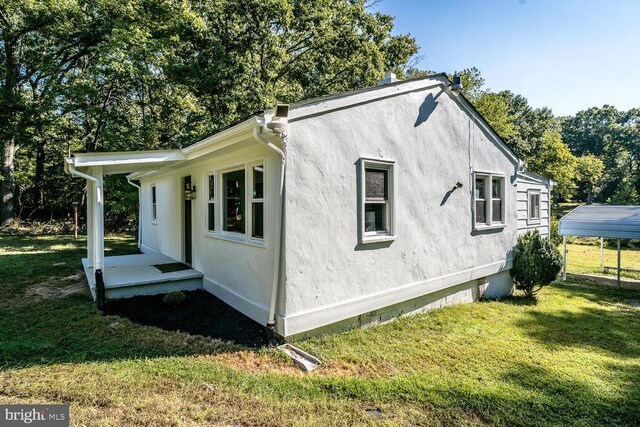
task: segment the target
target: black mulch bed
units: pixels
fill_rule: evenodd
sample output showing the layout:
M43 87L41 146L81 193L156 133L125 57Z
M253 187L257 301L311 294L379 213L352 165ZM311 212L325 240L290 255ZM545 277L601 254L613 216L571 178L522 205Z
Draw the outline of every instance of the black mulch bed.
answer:
M180 331L195 335L200 335L215 338L248 347L258 347L266 345L267 341L264 327L231 307L213 295L203 290L185 292L186 298L184 302L177 306L171 306L163 303L163 295L141 296L111 301L107 302L102 310L104 314L125 317L135 323L152 326L171 331Z

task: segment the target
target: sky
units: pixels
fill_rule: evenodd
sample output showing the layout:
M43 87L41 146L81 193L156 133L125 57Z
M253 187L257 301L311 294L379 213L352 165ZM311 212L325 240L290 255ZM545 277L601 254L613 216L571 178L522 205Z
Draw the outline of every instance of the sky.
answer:
M586 108L608 104L622 110L640 106L640 86L637 82L637 74L640 69L640 0L385 0L374 7L379 11L395 16L394 34L410 34L415 37L420 47L418 68L434 71L450 72L476 66L485 78L485 87L495 91L508 89L527 98L533 107L550 107L556 115L571 115Z

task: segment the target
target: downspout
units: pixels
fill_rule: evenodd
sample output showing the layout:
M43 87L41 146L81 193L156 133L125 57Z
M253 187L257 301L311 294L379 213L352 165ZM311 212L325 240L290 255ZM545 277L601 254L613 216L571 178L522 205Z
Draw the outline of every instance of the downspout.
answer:
M141 186L132 182L129 176L126 176L127 182L138 189L139 210L138 215L138 243L137 245L139 250L141 248L142 238L142 191Z
M94 272L96 292L96 303L100 308L106 302L105 285L104 287L103 273L101 268L97 268ZM75 169L75 165L70 162L67 165L69 173L73 176L79 177L92 181L96 184L96 188L100 197L103 197L103 193L102 182L97 178L79 171Z
M281 160L281 166L279 187L278 202L276 208L276 220L275 241L274 264L272 282L272 286L269 309L267 328L273 333L275 326L275 313L278 294L280 271L280 265L282 246L282 231L284 195L284 185L286 158L285 152L271 142L265 139L262 135L262 131L267 129L262 125L253 128L253 137L258 141L263 143L272 150L278 154Z

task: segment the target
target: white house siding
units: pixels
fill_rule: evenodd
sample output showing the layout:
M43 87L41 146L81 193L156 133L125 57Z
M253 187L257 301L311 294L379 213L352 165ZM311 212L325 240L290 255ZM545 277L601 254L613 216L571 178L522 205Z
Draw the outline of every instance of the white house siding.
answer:
M548 183L544 183L537 179L521 175L518 175L517 182L517 189L518 199L517 204L518 226L518 233L523 234L531 230L538 229L542 236L547 237L550 235L550 188ZM529 218L529 195L531 191L538 191L540 194L540 220L536 221Z
M345 102L342 98L294 108L290 114L291 131L287 142L288 162L286 190L286 318L279 320L278 328L281 334L288 336L391 306L465 283L470 287L478 286L476 279L486 277L493 296L511 292L511 279L505 272L510 266L510 255L517 236L517 217L516 160L505 155L505 150L478 126L479 119L470 118L443 88L424 89L423 82L381 89L385 98L372 102L363 101L353 107L329 111ZM358 244L358 198L356 165L361 157L390 159L395 161L396 240L389 244ZM473 170L481 172L498 172L506 175L506 225L505 229L480 232L473 232L472 198ZM464 185L445 200L446 193L458 182ZM401 96L394 96L399 89L408 91Z
M266 324L271 293L272 273L274 254L274 235L275 212L278 190L278 177L280 170L280 159L261 144L247 140L241 149L229 148L204 158L191 161L186 166L142 178L142 197L143 227L142 250L160 252L177 260L184 260L183 235L183 197L182 178L190 174L197 191L197 197L192 203L193 250L192 266L204 274L204 288L222 299L235 308L262 324ZM212 171L218 171L261 159L265 160L265 232L264 247L210 236L207 232L206 214L207 202L207 175ZM151 224L151 187L155 183L157 190L157 224ZM222 205L218 196L217 215L221 215Z

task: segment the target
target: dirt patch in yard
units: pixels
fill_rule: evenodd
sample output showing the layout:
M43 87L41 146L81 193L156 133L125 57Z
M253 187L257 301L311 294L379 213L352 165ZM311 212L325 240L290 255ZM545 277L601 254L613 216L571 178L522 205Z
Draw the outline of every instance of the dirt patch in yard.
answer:
M44 282L33 284L24 289L27 296L43 299L62 298L75 294L87 293L88 288L82 272L70 276L62 277L54 277Z
M177 306L163 304L163 295L142 296L110 301L103 307L103 314L125 317L135 323L152 326L172 331L180 331L193 335L200 335L218 339L246 347L261 347L267 344L266 335L264 327L231 307L207 291L195 291L185 292L186 300Z

